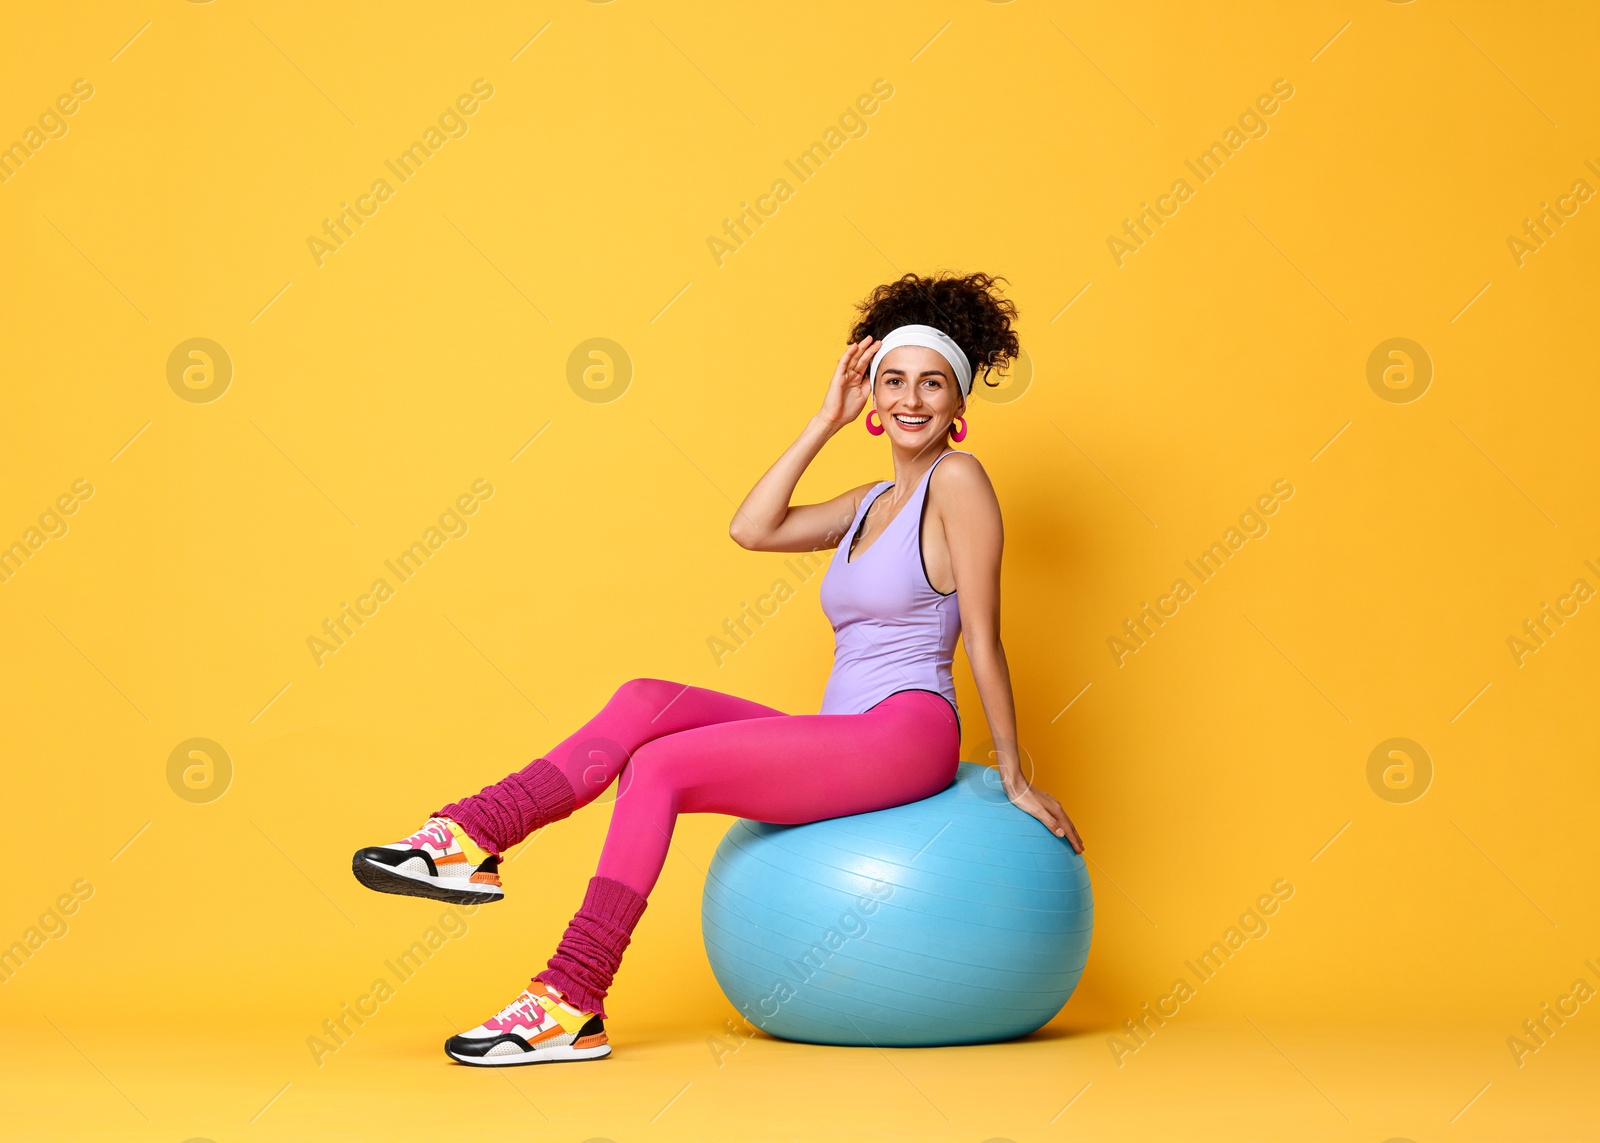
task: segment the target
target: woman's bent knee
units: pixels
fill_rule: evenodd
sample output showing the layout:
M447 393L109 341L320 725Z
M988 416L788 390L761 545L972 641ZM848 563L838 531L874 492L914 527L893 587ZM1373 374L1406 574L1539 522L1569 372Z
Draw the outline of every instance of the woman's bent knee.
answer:
M611 704L646 713L652 718L659 714L669 705L673 698L685 689L684 685L654 678L633 678L621 684L614 693Z

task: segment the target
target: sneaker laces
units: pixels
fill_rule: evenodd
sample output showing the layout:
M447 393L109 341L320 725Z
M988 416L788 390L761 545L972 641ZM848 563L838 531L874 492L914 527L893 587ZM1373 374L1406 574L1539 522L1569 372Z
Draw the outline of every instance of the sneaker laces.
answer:
M526 989L485 1024L504 1020L512 1016L532 1016L535 1010L543 1015L543 1008L539 1005L537 999ZM530 1020L526 1023L538 1023Z
M448 851L455 837L443 819L434 818L429 820L424 827L406 839L404 843L414 848L423 848L418 842L426 842L429 846L442 852Z

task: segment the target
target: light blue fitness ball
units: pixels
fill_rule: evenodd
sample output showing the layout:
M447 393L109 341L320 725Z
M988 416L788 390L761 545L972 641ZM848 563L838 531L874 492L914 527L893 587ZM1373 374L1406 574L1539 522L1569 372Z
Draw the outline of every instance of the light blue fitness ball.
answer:
M935 796L889 809L793 826L739 820L719 844L707 876L702 913L703 939L715 977L732 1004L755 1026L782 1039L832 1045L923 1046L985 1043L1035 1032L1060 1011L1074 991L1086 963L1093 919L1092 895L1084 858L1036 819L1009 803L994 769L963 761L953 783Z

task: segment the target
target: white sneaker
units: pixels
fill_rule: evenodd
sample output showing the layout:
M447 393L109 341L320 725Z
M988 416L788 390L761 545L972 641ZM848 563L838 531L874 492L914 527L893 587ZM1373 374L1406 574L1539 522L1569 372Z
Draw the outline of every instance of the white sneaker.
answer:
M448 1039L444 1046L447 1055L461 1063L474 1066L512 1066L549 1062L596 1059L608 1056L612 1051L600 1016L582 1012L566 1002L559 991L534 980L518 997L493 1017L477 1027Z
M501 900L505 896L498 873L499 858L478 847L458 824L444 818L430 818L420 830L400 842L364 848L353 854L352 872L364 886L382 892L423 897L459 904L472 904Z

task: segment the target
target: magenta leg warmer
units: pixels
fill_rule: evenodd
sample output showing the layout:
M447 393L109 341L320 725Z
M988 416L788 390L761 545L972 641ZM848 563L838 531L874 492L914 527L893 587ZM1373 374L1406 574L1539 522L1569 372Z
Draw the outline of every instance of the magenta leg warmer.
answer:
M647 898L623 883L597 875L589 881L584 901L568 926L547 966L533 978L561 991L565 999L576 1008L605 1017L603 1003L637 923L647 905Z
M479 845L498 856L546 824L566 817L573 811L575 803L574 791L563 772L549 761L541 758L474 795L438 810L434 816L446 817L462 826Z

